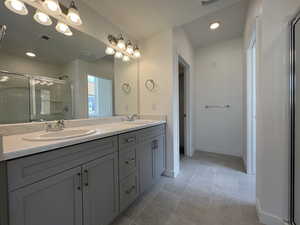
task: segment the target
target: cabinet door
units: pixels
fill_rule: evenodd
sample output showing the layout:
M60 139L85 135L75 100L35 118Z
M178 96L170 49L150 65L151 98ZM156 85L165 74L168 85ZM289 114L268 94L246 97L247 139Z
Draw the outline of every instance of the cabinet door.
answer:
M75 168L33 184L9 193L10 209L10 225L82 225L82 202L81 179L81 168Z
M110 223L117 215L119 211L118 184L118 160L117 153L98 159L93 161L83 166L83 190L84 212L84 225L106 225Z
M155 151L156 169L156 177L158 178L164 173L165 169L165 136L162 135L162 136L157 137L155 140Z
M142 193L149 189L153 184L154 184L156 175L155 166L155 152L153 146L153 139L149 139L149 140L143 142L139 144L138 150L139 170L140 189L140 193Z

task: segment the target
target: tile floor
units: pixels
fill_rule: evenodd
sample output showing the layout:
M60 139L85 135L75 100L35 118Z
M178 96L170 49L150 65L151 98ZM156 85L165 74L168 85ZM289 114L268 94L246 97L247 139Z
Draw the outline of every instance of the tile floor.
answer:
M244 173L242 162L240 158L233 157L201 152L196 152L193 158L183 158L181 161L181 171L177 178L174 179L165 177L161 179L160 183L155 186L128 209L123 215L116 219L113 225L257 225L259 224L255 208L255 178Z

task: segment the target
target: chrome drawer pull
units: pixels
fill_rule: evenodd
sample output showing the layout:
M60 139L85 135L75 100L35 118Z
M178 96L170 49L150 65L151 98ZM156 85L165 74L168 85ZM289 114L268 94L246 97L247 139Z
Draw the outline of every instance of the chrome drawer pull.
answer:
M87 186L89 185L88 180L88 170L86 169L84 170L85 176L85 180L84 185Z
M125 161L125 164L130 164L130 162L134 162L135 160L135 158L131 158L130 160Z
M78 182L77 190L81 190L81 173L79 173L81 172L77 173L77 184Z
M135 142L135 138L130 138L126 139L126 142L128 143Z

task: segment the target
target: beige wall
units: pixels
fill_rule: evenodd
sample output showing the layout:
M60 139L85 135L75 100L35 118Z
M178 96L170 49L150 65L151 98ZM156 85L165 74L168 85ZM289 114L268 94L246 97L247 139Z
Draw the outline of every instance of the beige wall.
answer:
M173 89L174 85L173 72L173 34L172 30L167 30L151 37L141 42L141 47L143 55L140 61L139 87L140 91L139 106L140 104L140 113L146 115L167 115L167 133L166 160L167 174L174 177L178 172L178 168L175 168L175 161L177 161L177 157L174 152L174 137L173 112ZM147 79L153 79L157 86L155 90L151 92L146 89L144 84Z
M195 139L195 148L199 150L224 154L238 156L242 156L242 84L243 77L242 56L243 43L241 38L231 40L222 42L203 48L196 49L196 77L194 81L195 88L194 95L198 99L194 101L195 107L195 115L197 115L195 121L195 127L194 131L197 136ZM226 105L229 104L231 108L213 109L206 109L204 105Z
M175 108L175 113L179 111L178 107L178 98L177 96L179 92L178 89L179 85L178 84L178 57L181 57L184 61L188 70L186 76L186 88L185 95L186 99L185 99L187 107L185 111L186 115L186 142L187 147L186 152L188 156L192 156L194 152L194 141L197 137L195 135L193 131L194 119L195 121L193 106L194 108L194 91L195 87L194 83L195 75L195 52L193 47L188 37L185 32L182 28L176 28L173 30L174 42L174 50L173 54L174 56L174 63L173 67L176 84L175 85L176 89L174 91L176 97L175 102L176 103ZM179 127L178 120L177 121L177 127ZM179 120L179 115L176 116ZM176 121L175 116L174 121Z
M283 224L289 215L289 168L290 144L289 123L290 119L289 104L289 22L300 6L300 0L265 0L263 1L252 1L247 20L247 24L245 32L245 49L250 39L251 32L250 29L255 23L255 16L259 16L257 26L258 54L257 93L257 189L257 200L260 220L265 224Z
M140 112L141 114L150 115L167 115L167 139L166 162L167 168L166 175L171 176L177 176L180 170L179 159L179 123L178 80L178 57L181 56L190 68L189 81L190 93L193 89L194 53L191 44L183 30L180 28L176 28L171 30L167 30L142 41L141 44L143 55L140 61L139 86L140 98L139 97ZM156 83L156 88L154 91L150 91L145 88L145 81L148 79L153 79ZM190 139L189 143L192 142L191 133L191 126L190 126L187 134ZM193 155L193 147L189 144L189 155ZM189 107L189 119L192 118L192 109Z
M132 60L129 62L124 62L116 58L114 66L114 82L115 104L115 112L117 115L121 115L138 114L138 64L136 60ZM122 90L122 84L127 83L131 86L131 90L128 94Z

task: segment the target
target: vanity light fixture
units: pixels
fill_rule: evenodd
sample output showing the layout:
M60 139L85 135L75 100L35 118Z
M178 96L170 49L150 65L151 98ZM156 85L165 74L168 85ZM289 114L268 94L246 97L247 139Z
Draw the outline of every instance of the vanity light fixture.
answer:
M112 35L108 35L108 39L109 45L108 44L104 52L108 55L114 55L115 58L120 59L122 58L124 62L126 62L130 61L131 58L135 58L136 59L141 57L141 54L139 49L137 45L134 45L129 39L126 43L121 33L121 35L117 38Z
M121 52L117 51L115 54L115 58L119 59L123 57L123 54Z
M211 30L215 30L219 28L220 26L220 22L214 22L209 25L209 26Z
M58 21L58 22L55 28L56 28L57 31L63 34L68 36L72 36L72 33L69 27L69 26L62 22Z
M129 62L130 61L130 57L128 55L124 55L122 59L123 62Z
M112 47L108 46L107 45L105 52L107 55L114 55L115 53L115 51Z
M4 3L7 8L13 12L20 15L27 15L28 13L28 11L26 5L20 0L5 0L5 2Z
M44 0L43 3L44 8L50 12L53 13L57 15L61 14L61 9L57 0Z
M0 78L0 82L5 82L9 80L9 77L7 76L1 76Z
M33 19L34 17L34 20L40 24L44 25L49 26L52 24L52 21L49 16L45 13L37 9L36 14L35 12Z
M36 57L36 54L32 52L26 52L26 54L27 56L32 58Z
M75 25L79 25L78 26L82 24L82 21L80 17L79 12L75 4L75 1L73 0L71 3L71 4L68 10L67 18L69 22Z

